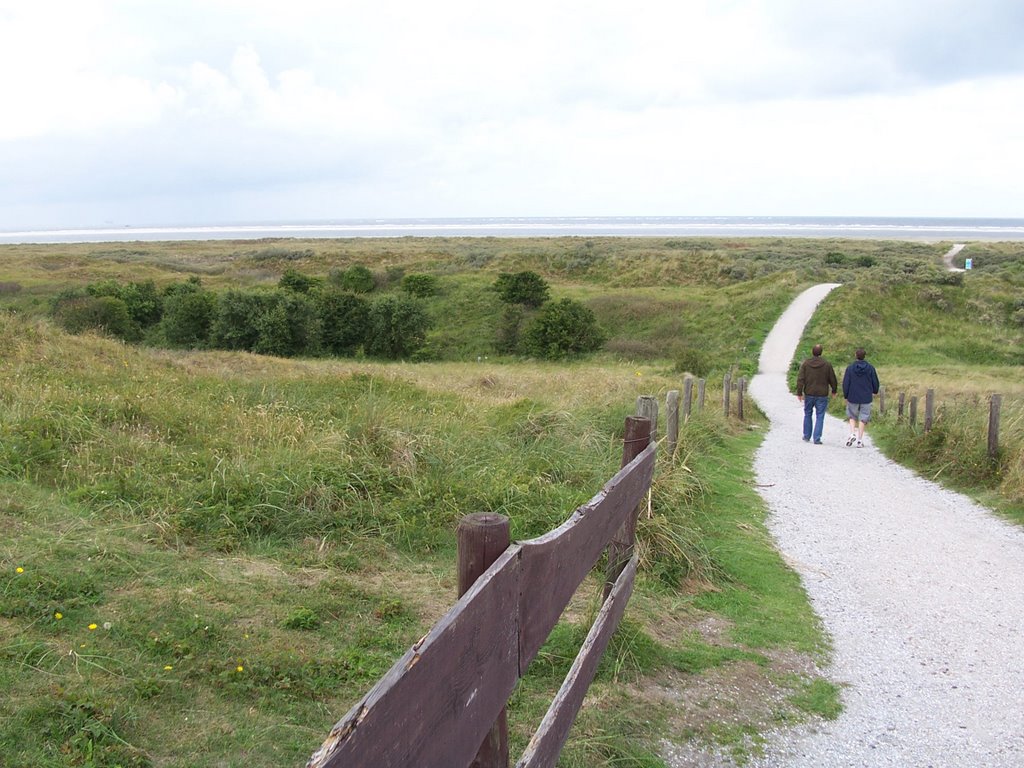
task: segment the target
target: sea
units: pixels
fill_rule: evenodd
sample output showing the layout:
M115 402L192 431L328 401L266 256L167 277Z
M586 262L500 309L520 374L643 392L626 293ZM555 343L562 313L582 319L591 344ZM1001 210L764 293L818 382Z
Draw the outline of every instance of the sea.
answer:
M866 238L933 242L1024 241L1024 218L833 217L732 216L615 216L611 217L507 217L339 219L331 221L234 223L211 225L91 227L0 232L0 244L210 240L249 240L295 238L491 237L671 237Z

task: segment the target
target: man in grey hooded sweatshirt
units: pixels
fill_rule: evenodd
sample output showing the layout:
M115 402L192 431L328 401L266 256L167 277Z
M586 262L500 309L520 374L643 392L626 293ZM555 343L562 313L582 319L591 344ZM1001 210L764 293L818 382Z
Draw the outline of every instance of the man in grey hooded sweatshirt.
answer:
M857 447L863 447L863 438L866 425L870 418L873 395L878 394L880 385L875 368L865 360L865 350L861 348L855 351L856 360L847 367L844 373L842 388L846 402L846 414L849 421L851 432L846 442L848 447L856 443Z

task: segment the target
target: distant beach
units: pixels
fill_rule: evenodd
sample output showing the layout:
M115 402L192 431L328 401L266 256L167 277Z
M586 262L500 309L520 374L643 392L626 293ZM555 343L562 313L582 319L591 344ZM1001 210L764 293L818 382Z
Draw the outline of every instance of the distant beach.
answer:
M194 240L250 240L282 238L491 237L593 237L604 236L641 237L696 237L845 238L907 240L931 242L1024 241L1024 218L885 218L855 217L528 217L361 219L313 222L164 226L135 226L13 231L0 232L0 243L75 243Z

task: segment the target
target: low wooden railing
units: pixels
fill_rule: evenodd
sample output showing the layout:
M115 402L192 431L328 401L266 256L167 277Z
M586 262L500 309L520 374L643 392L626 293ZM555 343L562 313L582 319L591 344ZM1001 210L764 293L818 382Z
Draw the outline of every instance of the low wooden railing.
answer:
M657 444L651 440L651 419L627 417L621 469L590 502L578 508L564 524L542 536L481 556L495 561L470 585L444 617L399 659L387 674L338 722L307 764L307 768L464 768L505 768L509 763L503 711L510 695L552 630L574 593L607 548L607 566L604 603L571 669L516 767L554 766L608 641L622 616L632 591L637 562L633 549L637 511L652 482ZM460 561L472 572L475 554L460 552ZM477 538L493 550L496 538L487 533ZM477 520L481 527L494 533L496 520Z

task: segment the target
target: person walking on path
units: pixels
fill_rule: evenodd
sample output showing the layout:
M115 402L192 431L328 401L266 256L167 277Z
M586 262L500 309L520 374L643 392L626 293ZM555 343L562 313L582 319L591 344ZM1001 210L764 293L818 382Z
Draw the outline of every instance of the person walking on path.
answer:
M862 448L864 432L871 415L873 395L878 394L880 385L875 368L865 360L866 352L862 347L855 351L856 361L845 368L842 387L846 403L846 412L851 431L845 446L850 447L856 442L857 447Z
M803 441L810 441L812 437L812 412L813 414L813 441L816 446L822 444L822 436L824 421L824 416L828 406L830 390L832 395L837 394L838 386L837 378L831 363L822 356L823 349L821 344L816 344L812 350L812 356L803 361L799 369L796 385L796 392L798 400L803 403L804 412L803 431Z

